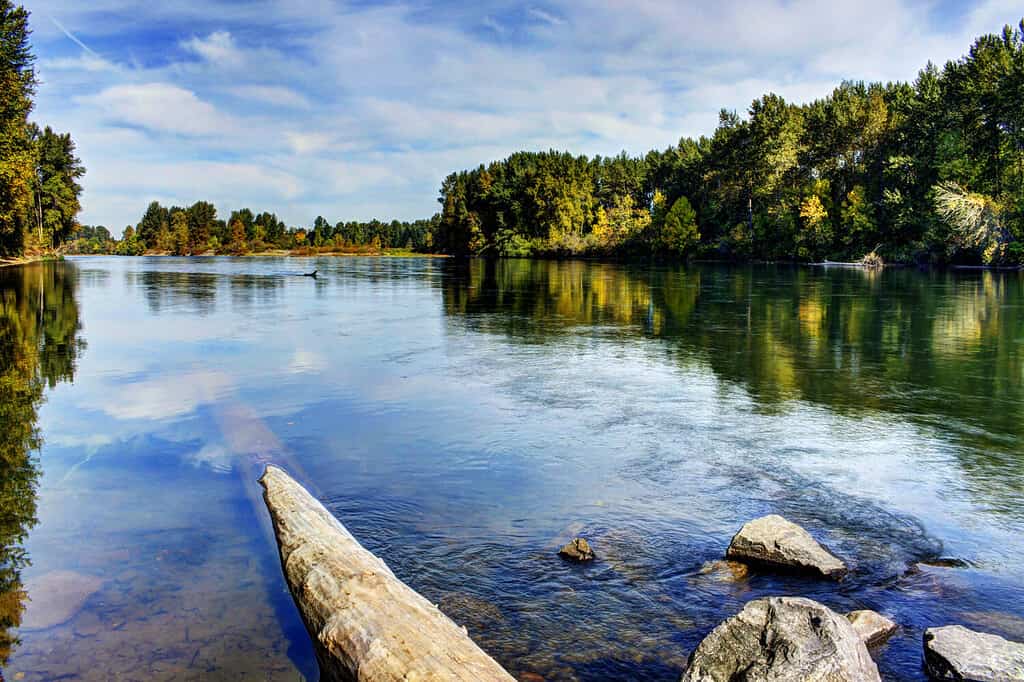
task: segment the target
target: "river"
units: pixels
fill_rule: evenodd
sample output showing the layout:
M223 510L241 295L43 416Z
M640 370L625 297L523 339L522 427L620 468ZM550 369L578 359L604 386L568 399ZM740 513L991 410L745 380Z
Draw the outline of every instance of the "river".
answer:
M316 679L316 660L283 580L256 481L260 461L278 461L304 482L365 546L385 559L396 574L466 627L477 642L515 675L548 680L677 680L690 651L710 629L751 599L776 593L809 596L839 610L875 608L905 626L875 657L886 679L920 680L922 628L954 622L1024 641L1024 276L1018 273L711 266L644 266L524 260L462 262L427 258L84 258L0 270L0 455L0 658L5 679ZM777 512L801 524L850 564L852 575L840 583L758 573L741 580L703 567L719 558L743 521ZM555 553L574 534L589 539L599 559L588 565L568 564Z

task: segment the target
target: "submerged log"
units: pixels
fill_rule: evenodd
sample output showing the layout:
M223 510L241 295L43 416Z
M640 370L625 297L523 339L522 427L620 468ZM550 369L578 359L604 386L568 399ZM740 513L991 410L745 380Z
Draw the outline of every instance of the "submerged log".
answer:
M328 510L282 469L269 465L260 479L278 543L283 570L291 592L313 641L324 679L351 682L386 682L404 680L473 681L511 681L515 679L473 642L464 629L455 624L434 605L398 579L382 560L365 549Z

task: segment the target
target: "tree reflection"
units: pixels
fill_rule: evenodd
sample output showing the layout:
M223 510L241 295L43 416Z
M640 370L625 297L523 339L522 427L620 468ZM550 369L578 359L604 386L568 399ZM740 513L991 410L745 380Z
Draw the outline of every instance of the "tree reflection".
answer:
M720 379L743 387L761 411L785 410L795 401L814 402L840 413L862 415L880 411L944 434L956 444L962 467L981 496L994 507L1004 507L1024 494L1024 471L1018 465L1024 401L1024 280L1019 273L920 273L909 270L862 271L855 269L671 267L633 267L579 262L474 260L447 264L442 279L444 308L454 324L489 333L501 333L518 342L541 343L579 332L578 326L611 327L617 335L658 338L681 363L700 362Z
M36 490L39 472L36 454L42 442L35 423L45 387L73 380L77 360L85 344L78 336L80 322L76 299L76 274L73 266L61 262L0 269L0 664L5 663L18 640L12 631L20 625L25 597L20 572L30 562L23 544L36 519Z

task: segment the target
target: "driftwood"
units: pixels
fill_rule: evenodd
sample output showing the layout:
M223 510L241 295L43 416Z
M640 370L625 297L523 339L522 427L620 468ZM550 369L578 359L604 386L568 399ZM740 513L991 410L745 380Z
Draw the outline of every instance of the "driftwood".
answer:
M515 681L510 675L471 640L465 630L454 623L434 605L398 579L383 561L366 550L325 507L282 469L269 465L260 479L278 543L284 575L307 628L313 640L324 679L351 682L381 682L421 680L454 681Z

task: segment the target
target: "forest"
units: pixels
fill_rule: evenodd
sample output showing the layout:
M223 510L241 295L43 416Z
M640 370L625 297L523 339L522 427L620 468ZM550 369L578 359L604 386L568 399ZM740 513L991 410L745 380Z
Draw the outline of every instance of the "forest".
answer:
M686 257L742 261L787 261L854 260L869 256L891 262L1024 264L1024 20L1018 26L978 38L965 56L940 68L927 63L913 83L844 82L822 99L798 105L770 93L755 100L745 114L721 110L717 128L710 137L683 138L673 147L639 156L587 157L556 151L515 153L505 159L447 176L440 190L442 212L433 247L452 254Z
M26 253L51 252L71 238L77 229L82 188L78 181L85 175L85 168L77 157L75 144L69 133L57 133L48 126L41 128L30 120L37 81L30 43L29 14L23 7L13 5L9 0L0 0L0 259L16 258Z

